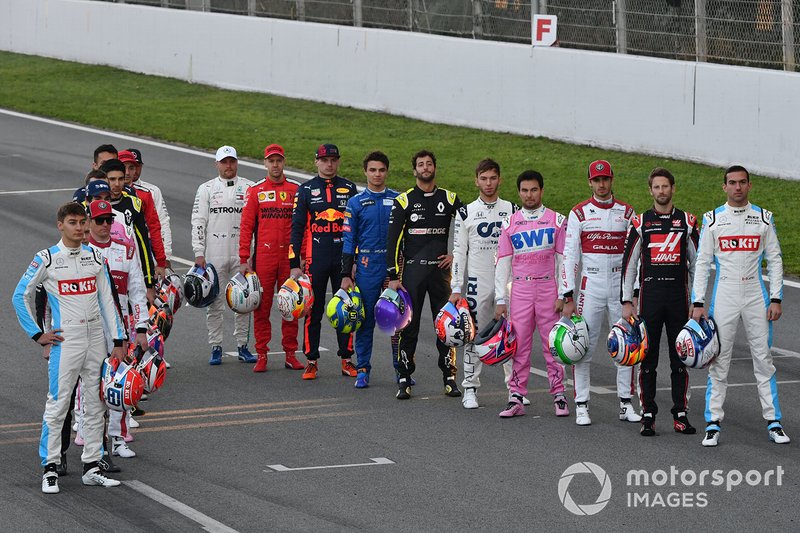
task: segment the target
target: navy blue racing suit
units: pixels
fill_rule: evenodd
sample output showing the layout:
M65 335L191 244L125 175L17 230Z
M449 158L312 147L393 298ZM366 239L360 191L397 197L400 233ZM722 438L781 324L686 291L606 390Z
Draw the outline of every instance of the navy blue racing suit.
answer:
M354 261L356 265L355 282L361 294L365 313L365 319L355 336L355 347L358 369L366 369L368 373L371 368L370 361L372 353L374 324L375 326L374 308L383 289L388 281L386 260L389 219L394 200L399 193L387 188L380 192L374 192L367 189L348 200L343 227L344 242L342 254L342 277L351 277ZM392 349L396 360L397 342L393 336Z

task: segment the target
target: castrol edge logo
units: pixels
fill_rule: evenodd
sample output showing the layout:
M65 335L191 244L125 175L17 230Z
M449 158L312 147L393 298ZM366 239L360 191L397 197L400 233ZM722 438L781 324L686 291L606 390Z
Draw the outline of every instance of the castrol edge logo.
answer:
M757 251L760 247L760 235L753 236L725 236L719 238L719 242L720 250L724 252L745 251Z
M96 292L96 277L89 277L75 280L59 280L58 285L59 294L67 296L70 295L78 295L91 294Z

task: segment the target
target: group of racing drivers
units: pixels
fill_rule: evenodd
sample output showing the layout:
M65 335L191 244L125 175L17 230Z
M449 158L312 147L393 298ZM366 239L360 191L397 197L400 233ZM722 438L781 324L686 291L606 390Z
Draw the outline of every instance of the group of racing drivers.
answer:
M248 350L249 315L237 315L235 332L239 360L254 364L253 372L266 372L271 338L270 313L275 292L287 278L309 276L315 303L304 320L303 351L305 366L297 359L299 322L281 321L284 364L310 381L317 378L321 324L327 292L359 286L365 316L356 334L336 332L342 375L356 378L355 388L369 387L376 303L383 289L406 290L414 307L410 322L391 343L399 400L411 399L420 320L426 294L433 317L445 304L466 299L478 330L501 316L512 322L518 344L513 358L503 365L509 400L501 418L525 415L534 329L538 329L556 417L569 416L564 367L549 351L548 334L560 317L582 316L589 331L586 355L572 366L576 424L591 425L589 411L591 362L605 319L611 327L618 318L642 317L651 346L638 371L638 388L633 366L616 365L620 420L641 423L641 436L655 436L656 376L662 327L666 327L670 361L673 427L677 433L695 434L688 418L688 374L675 349L675 339L688 318L714 317L722 350L709 368L703 446L717 446L735 333L742 316L750 346L761 405L772 442L790 442L782 427L775 372L770 351L771 323L781 317L782 259L772 214L748 202L751 180L745 167L731 166L722 179L728 202L703 216L702 231L695 217L674 207L675 177L665 168L655 168L647 180L654 207L640 214L613 195L614 172L606 160L593 161L587 169L591 196L564 216L544 206L544 176L531 169L516 178L520 206L499 197L500 165L491 159L479 161L474 175L479 198L468 204L436 184L436 155L423 149L411 159L416 185L402 194L387 188L389 158L377 150L363 159L366 186L360 193L354 183L338 175L340 155L337 145L321 144L314 153L318 174L302 185L286 178L284 148L274 143L264 149L265 179L255 183L238 176L238 156L234 147L224 145L215 153L218 176L199 186L192 213L192 246L197 267L212 263L223 283L237 273L256 272L265 292L254 314L255 356ZM115 485L102 471L102 409L96 405L96 374L106 353L122 358L119 348L126 339L147 346L137 307L153 302L157 280L164 277L172 251L169 217L159 189L138 179L142 164L141 152L102 145L95 153L95 165L84 191L90 225L80 226L78 209L62 207L59 213L60 244L38 253L14 293L15 309L26 333L50 351L50 386L42 436L43 492L58 492L57 475L65 458L61 438L70 398L58 390L72 390L79 375L86 384L84 484ZM106 269L94 267L115 259L102 251L110 245L103 228L116 218L125 226L138 261L122 283L119 275L109 277L117 293L128 295L124 317L135 324L130 336L108 311L110 290ZM446 396L461 397L464 409L477 409L482 363L472 342L465 344L462 391L457 384L456 349L437 339L438 362ZM219 297L208 306L207 321L212 366L222 364L223 304ZM45 325L28 300L37 284L57 309ZM76 227L99 227L102 242L90 237L91 248L76 246ZM81 327L96 335L100 324L106 328L102 344L71 339ZM114 455L131 456L119 431L113 439ZM712 297L705 299L712 264L716 269ZM762 280L762 258L768 262L769 293ZM630 401L639 389L641 415ZM63 282L65 273L71 282L93 280L86 287ZM449 250L449 234L454 220L453 250Z

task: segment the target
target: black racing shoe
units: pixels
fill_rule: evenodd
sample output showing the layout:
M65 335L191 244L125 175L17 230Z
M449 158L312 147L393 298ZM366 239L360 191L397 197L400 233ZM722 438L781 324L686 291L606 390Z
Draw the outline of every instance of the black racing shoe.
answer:
M138 405L131 410L131 416L143 416L147 413L145 411L138 407Z
M655 428L655 416L651 413L645 413L642 418L642 425L640 431L640 435L647 437L654 436L656 435Z
M61 453L60 464L56 466L56 471L59 477L62 477L68 475L67 464L67 458L66 453Z
M111 458L110 454L105 453L102 458L97 465L102 473L116 473L121 472L121 468L114 463Z
M680 412L675 416L673 424L674 431L683 434L692 435L696 433L696 428L691 425L685 412Z
M444 388L444 395L451 397L461 397L462 394L458 387L454 378L450 377L445 379Z
M398 383L398 391L395 397L399 400L406 400L411 398L411 386L407 378L401 378Z

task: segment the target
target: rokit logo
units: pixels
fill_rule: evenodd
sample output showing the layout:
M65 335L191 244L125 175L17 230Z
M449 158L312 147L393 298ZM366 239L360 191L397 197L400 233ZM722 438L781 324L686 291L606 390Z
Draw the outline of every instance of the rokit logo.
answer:
M648 246L651 250L651 263L677 263L680 259L680 250L679 246L681 239L681 234L676 232L671 232L666 234L654 234L650 236L651 241Z
M78 295L91 294L96 292L96 278L91 277L75 280L60 280L58 284L59 294L62 295Z
M719 242L720 250L724 252L745 251L757 251L760 247L760 235L754 236L728 236L719 238Z

